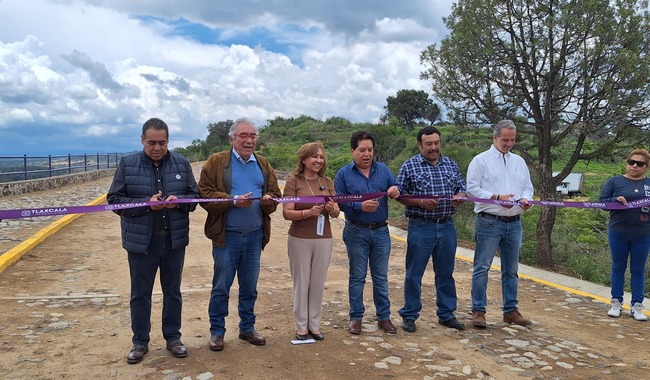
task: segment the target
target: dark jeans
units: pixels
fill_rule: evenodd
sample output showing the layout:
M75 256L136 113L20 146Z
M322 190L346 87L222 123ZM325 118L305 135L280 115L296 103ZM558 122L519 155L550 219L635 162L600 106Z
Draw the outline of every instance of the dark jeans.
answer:
M457 308L457 294L453 275L455 264L455 256L457 245L457 236L455 227L451 219L443 223L435 223L412 218L409 220L406 259L406 271L404 285L404 293L405 303L398 313L406 320L418 320L422 306L421 294L422 290L422 279L430 259L433 265L436 295L437 315L441 321L447 321L455 317L453 313Z
M622 303L623 299L625 279L625 275L629 259L631 291L632 296L631 303L632 307L636 302L643 303L644 298L645 276L645 271L650 248L650 236L637 234L632 234L623 230L614 230L610 228L608 232L608 238L612 260L611 283L611 295Z
M368 267L370 267L373 289L373 297L378 321L390 320L390 306L388 280L388 267L391 248L391 243L388 226L371 230L346 222L342 236L347 249L349 261L349 284L350 320L361 320L365 312L363 296Z
M131 281L131 297L130 301L131 323L133 334L132 343L146 345L150 342L152 293L158 267L160 270L160 282L163 294L162 323L162 331L165 341L172 341L180 338L182 304L181 287L182 274L184 262L185 248L175 250L171 250L171 240L169 236L152 236L147 254L128 252L128 258Z
M214 271L209 308L210 330L211 336L225 335L225 318L228 314L229 307L228 305L230 289L236 274L238 279L239 289L239 301L238 310L240 318L239 331L244 334L253 331L256 318L254 311L254 307L257 297L257 286L260 269L260 259L264 235L262 228L248 233L243 233L231 231L226 231L226 240L224 248L213 246Z

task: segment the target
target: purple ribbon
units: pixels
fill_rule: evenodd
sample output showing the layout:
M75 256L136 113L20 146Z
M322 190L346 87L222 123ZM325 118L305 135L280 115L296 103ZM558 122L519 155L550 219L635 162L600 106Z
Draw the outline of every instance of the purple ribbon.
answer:
M624 205L619 202L576 202L554 201L542 201L529 200L527 204L551 207L586 208L608 210L620 210L637 208L650 206L650 198L645 198L639 200L629 201L627 205ZM466 197L459 197L460 200L478 203L498 204L504 206L522 206L523 203L515 201L508 201L487 199ZM453 199L449 197L433 196L419 195L401 195L399 199L426 199L449 200Z
M0 210L0 219L14 219L34 217L59 216L60 215L89 213L107 211L171 204L219 202L233 202L233 198L200 198L198 199L178 199L170 201L136 202L128 203L86 206L69 206L38 208L9 210ZM324 196L310 196L275 198L270 198L279 203L324 203L330 199L337 203L360 202L370 199L374 199L386 196L385 192L381 193L373 193L346 195ZM263 198L259 197L246 199L259 200Z
M209 198L205 199L178 199L171 201L140 202L89 206L67 206L25 209L9 210L0 210L0 219L15 219L33 217L40 217L88 213L162 205L179 203L233 202L232 198ZM629 201L626 207L618 202L575 202L553 201L529 201L528 204L550 207L563 207L611 210L619 210L637 208L650 206L650 197L634 201ZM379 198L386 196L386 192L327 196L311 196L272 198L277 203L324 203L329 200L339 203L361 202L366 200ZM515 201L505 201L465 197L459 198L464 201L496 204L504 206L516 206L522 204ZM427 199L450 200L453 198L436 196L416 195L401 195L399 199ZM259 200L262 198L247 198L254 200Z

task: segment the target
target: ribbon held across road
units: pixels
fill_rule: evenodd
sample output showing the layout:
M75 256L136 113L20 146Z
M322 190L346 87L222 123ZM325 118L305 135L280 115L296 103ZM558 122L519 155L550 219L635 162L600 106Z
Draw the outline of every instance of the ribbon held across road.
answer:
M233 202L232 198L210 198L206 199L178 199L171 201L139 202L88 206L65 206L8 210L0 210L0 219L13 219L89 213L169 204L180 203ZM640 200L632 201L625 206L618 202L576 202L532 200L527 203L547 207L565 207L610 210L619 210L644 207L650 207L650 198L645 198ZM373 193L327 196L311 196L272 198L277 203L324 203L329 200L339 203L362 202L366 200L379 198L386 196L386 192ZM463 197L459 199L470 202L498 204L504 206L516 206L521 204L515 201L505 201L467 197ZM450 200L451 198L446 197L415 195L403 195L400 199L425 199ZM262 198L249 198L257 201Z
M171 201L136 202L128 203L84 206L64 206L37 208L6 210L0 210L0 219L15 219L37 217L56 216L72 214L79 214L135 208L180 203L233 202L234 198L209 198L205 199L178 199ZM338 203L361 202L370 199L374 199L386 196L386 192L376 193L328 196L309 196L277 198L271 198L278 203L325 203L327 199L331 199ZM259 200L262 198L248 198L254 200Z
M645 207L650 206L650 198L646 198L634 201L630 201L626 206L618 202L578 202L556 201L546 201L542 200L538 201L532 200L528 201L529 204L534 205L550 207L588 208L589 209L616 210L620 210ZM461 197L462 200L477 203L485 203L496 204L504 206L513 206L522 205L519 202L466 197ZM400 199L427 199L450 200L453 198L433 196L413 195L402 195Z

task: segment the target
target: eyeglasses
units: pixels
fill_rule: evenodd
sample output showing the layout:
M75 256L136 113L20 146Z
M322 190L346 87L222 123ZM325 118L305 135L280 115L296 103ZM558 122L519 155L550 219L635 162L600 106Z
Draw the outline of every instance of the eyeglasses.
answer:
M236 136L243 140L248 140L246 139L252 138L253 140L257 140L259 136L255 133L241 133L234 135Z
M646 162L642 161L632 160L634 159L629 159L628 158L627 163L630 166L634 166L636 163L636 166L641 168L642 167L646 166Z

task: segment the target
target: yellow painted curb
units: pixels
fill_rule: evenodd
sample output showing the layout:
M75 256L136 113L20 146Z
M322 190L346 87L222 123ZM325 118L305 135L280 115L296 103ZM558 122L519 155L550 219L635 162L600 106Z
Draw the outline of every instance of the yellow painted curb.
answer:
M19 261L21 257L39 244L47 238L58 231L62 228L83 215L84 214L69 214L71 215L66 215L42 229L15 247L0 256L0 273L10 266ZM100 204L106 201L106 194L104 194L86 204L86 206L92 206Z

